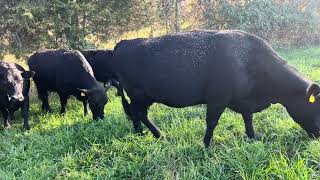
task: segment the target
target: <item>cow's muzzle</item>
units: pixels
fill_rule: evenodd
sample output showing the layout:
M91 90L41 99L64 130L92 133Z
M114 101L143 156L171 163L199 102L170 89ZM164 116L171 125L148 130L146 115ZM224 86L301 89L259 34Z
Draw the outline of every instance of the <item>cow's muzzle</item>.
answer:
M24 97L22 96L11 96L13 97L9 97L9 102L12 103L22 102L24 99Z

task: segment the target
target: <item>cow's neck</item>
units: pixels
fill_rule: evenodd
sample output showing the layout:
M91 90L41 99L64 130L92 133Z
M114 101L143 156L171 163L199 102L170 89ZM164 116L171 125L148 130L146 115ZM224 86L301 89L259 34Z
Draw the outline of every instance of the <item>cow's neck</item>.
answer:
M80 87L87 89L93 89L98 87L99 85L99 84L94 77L93 77L89 75L90 76L86 76L86 78L82 79Z
M300 97L305 96L306 91L309 86L310 86L312 82L306 78L294 68L285 62L281 62L273 71L268 71L272 73L272 83L275 95L280 103L284 105L288 103L290 103L290 101L296 97Z

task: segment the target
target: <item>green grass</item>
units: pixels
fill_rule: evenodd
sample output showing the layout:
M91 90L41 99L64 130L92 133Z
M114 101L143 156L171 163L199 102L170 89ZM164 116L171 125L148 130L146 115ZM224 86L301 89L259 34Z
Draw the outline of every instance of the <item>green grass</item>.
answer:
M106 118L102 121L93 122L90 116L84 118L81 103L73 99L69 101L67 113L61 116L58 114L59 106L56 95L53 95L51 104L55 113L51 114L44 114L40 111L34 88L32 92L31 117L31 130L27 132L22 131L21 116L16 112L16 121L12 122L13 127L8 130L0 130L0 179L91 179L95 178L104 179L216 179L314 179L320 178L320 141L308 138L305 132L290 117L282 106L275 105L260 113L255 114L254 121L254 127L259 137L257 141L249 140L244 131L244 124L240 115L229 110L224 113L214 133L214 140L209 148L204 148L202 141L205 128L205 106L198 106L180 109L176 109L157 104L152 106L149 115L162 131L164 137L158 140L145 128L146 135L142 137L133 134L132 126L123 113L119 97L115 97L114 88L109 94L111 101L105 108ZM320 47L287 51L281 51L281 56L314 81L320 82Z

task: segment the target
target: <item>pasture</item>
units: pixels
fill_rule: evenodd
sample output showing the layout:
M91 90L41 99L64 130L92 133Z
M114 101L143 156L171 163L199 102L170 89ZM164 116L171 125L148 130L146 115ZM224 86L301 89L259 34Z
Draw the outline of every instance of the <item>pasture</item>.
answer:
M30 125L31 131L21 131L22 127L20 111L15 114L16 120L11 122L12 128L8 130L0 129L0 179L94 179L194 179L317 179L320 175L320 140L310 139L302 128L292 120L281 105L275 105L260 113L256 113L254 117L254 127L258 136L258 140L251 140L247 138L244 129L244 123L240 115L229 110L223 114L215 131L212 144L209 148L205 149L202 140L205 129L205 106L197 106L186 108L176 109L157 104L153 105L150 110L149 117L158 125L164 136L158 140L144 127L146 135L141 137L133 133L132 125L126 117L122 109L120 98L115 96L116 92L114 88L108 93L110 100L105 109L105 120L91 121L92 115L84 117L82 103L73 99L69 100L66 115L59 115L60 105L56 94L52 94L50 102L54 112L53 114L46 114L41 112L39 101L36 96L36 91L34 87L31 91ZM284 50L280 51L280 55L305 75L320 84L320 47L309 47L311 48Z

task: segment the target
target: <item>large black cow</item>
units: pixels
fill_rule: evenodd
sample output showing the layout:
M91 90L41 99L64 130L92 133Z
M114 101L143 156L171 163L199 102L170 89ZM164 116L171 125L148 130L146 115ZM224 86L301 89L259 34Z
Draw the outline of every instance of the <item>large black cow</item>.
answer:
M14 112L21 108L22 115L24 120L23 127L28 130L30 129L28 121L29 117L29 99L30 79L35 73L31 71L26 71L23 67L15 63L11 63L1 62L0 65L0 110L3 116L4 120L4 127L6 128L10 127L9 120L13 118Z
M287 110L293 119L311 136L319 137L320 133L320 87L305 78L284 60L262 39L254 35L239 31L197 31L170 35L149 39L122 40L115 48L113 58L120 84L124 88L131 100L131 104L129 106L123 96L123 103L126 111L132 118L135 131L142 134L141 121L151 130L155 137L160 137L160 130L147 118L147 111L150 105L155 102L164 104L173 107L183 107L201 104L207 104L206 131L204 138L205 146L209 145L215 128L221 115L227 107L241 114L244 120L247 135L251 138L256 137L252 124L253 113L262 111L274 103L281 103Z
M34 53L28 60L29 68L37 73L33 78L37 88L39 97L42 101L42 109L45 111L51 111L48 101L48 93L53 90L59 94L61 105L60 114L64 113L67 102L67 100L71 94L79 100L83 102L84 110L84 114L87 115L87 105L89 102L89 106L93 115L93 119L103 118L104 112L104 107L107 101L106 90L95 78L91 67L87 61L79 51L63 50L42 50Z
M93 70L96 80L102 82L105 86L109 86L109 83L117 88L118 92L120 91L119 87L119 83L117 80L112 68L111 63L113 52L112 50L82 50L81 52L87 60L91 66Z

